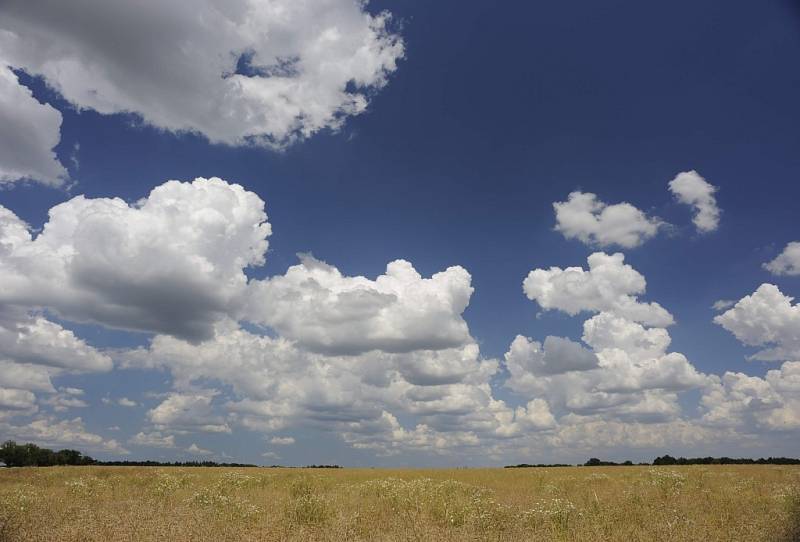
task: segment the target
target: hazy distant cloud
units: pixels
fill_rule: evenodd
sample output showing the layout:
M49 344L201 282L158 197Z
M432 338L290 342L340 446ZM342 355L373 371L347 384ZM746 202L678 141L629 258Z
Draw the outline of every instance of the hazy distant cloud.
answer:
M271 229L264 211L264 202L255 194L216 178L199 179L189 184L171 180L155 188L147 197L132 206L119 199L75 197L50 209L48 221L36 238L29 231L27 225L0 205L0 271L0 303L19 306L48 308L66 319L81 322L91 321L109 327L174 334L196 340L210 336L215 321L225 317L242 295L247 284L244 267L263 264ZM54 333L53 326L40 318L28 328L32 334Z
M213 455L212 451L201 448L194 443L192 443L185 451L190 454L195 455L199 455L203 456L208 455Z
M275 436L270 439L270 443L276 445L290 445L295 443L295 439L292 437L283 437Z
M792 303L794 298L784 295L777 286L770 284L762 284L753 294L746 296L737 302L734 307L715 317L713 321L733 334L744 344L752 346L770 346L753 355L753 359L771 361L795 360L800 358L800 305Z
M771 261L764 264L763 267L775 275L795 276L800 275L800 242L789 242L781 254Z
M735 300L722 299L715 301L712 305L712 309L716 311L723 311L728 309L734 306L736 302Z
M657 303L641 303L636 297L645 292L646 284L645 278L629 265L624 263L624 255L620 253L611 255L600 252L588 256L588 271L580 267L537 269L531 271L523 283L523 290L529 299L536 301L545 310L556 309L574 316L583 311L594 312L607 311L647 325L666 326L673 324L673 316Z
M67 171L59 161L53 150L60 140L61 113L49 105L41 103L34 98L30 90L20 84L17 77L6 64L3 55L3 41L0 37L0 184L26 179L37 181L52 186L62 185L67 177Z
M586 244L604 247L616 244L625 248L634 248L656 235L663 224L658 218L650 217L632 205L626 202L609 205L599 200L595 194L576 191L569 194L567 201L553 203L556 216L556 230L560 232L568 239L576 238Z
M719 224L720 210L717 205L715 194L718 188L708 182L694 170L686 172L680 172L669 184L669 189L680 203L691 206L694 210L693 223L699 232L704 233L716 230Z
M138 406L138 403L125 397L124 397L117 399L117 403L121 406L128 407L134 407Z
M176 447L174 435L166 435L157 431L147 433L140 432L130 439L129 443L139 446L158 448L165 448L170 449Z
M363 2L355 0L316 0L304 3L287 0L238 0L234 2L215 0L130 3L124 0L83 0L73 3L9 0L0 5L0 47L10 65L42 78L76 107L105 113L138 113L146 123L174 132L195 131L218 143L281 146L327 128L337 129L347 117L366 110L370 94L383 86L405 52L401 38L389 30L390 14L369 15ZM41 164L51 182L58 178L57 163L48 155L50 165ZM45 139L44 152L52 149L51 139Z
M70 420L59 420L52 418L43 418L37 419L25 425L16 426L8 424L0 423L0 431L7 437L57 448L62 448L66 446L89 450L95 450L118 454L125 454L130 453L114 439L105 439L101 436L87 431L82 419L78 417Z

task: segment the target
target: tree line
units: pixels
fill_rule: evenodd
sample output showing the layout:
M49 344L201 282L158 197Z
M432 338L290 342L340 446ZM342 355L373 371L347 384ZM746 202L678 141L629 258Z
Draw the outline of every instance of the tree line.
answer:
M0 462L9 467L20 467L35 466L39 467L69 465L129 466L146 467L256 467L259 465L240 463L223 463L212 461L183 461L165 462L149 460L139 461L124 460L120 461L99 461L76 450L66 449L56 451L41 447L31 443L19 444L9 439L0 446ZM338 465L309 465L302 468L342 468ZM277 464L271 467L282 467Z
M630 461L618 462L606 461L591 457L583 466L595 467L600 466L631 466L635 465L644 466L679 465L731 465L735 464L772 465L800 465L800 459L783 457L773 457L753 459L752 458L706 457L688 458L682 457L676 458L669 455L665 455L655 458L652 463L642 462L637 464ZM522 463L515 465L509 465L504 468L562 467L573 466L566 464L532 464Z

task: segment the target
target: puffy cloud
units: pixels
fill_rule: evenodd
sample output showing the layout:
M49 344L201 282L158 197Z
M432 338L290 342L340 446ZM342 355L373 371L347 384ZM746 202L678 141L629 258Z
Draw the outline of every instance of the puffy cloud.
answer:
M121 406L128 407L134 407L139 406L137 405L139 404L132 400L125 397L122 397L117 400L117 404Z
M596 194L577 191L569 194L567 201L553 203L556 216L556 231L561 232L567 240L575 238L586 244L595 245L604 247L616 244L625 248L635 248L656 235L663 224L658 218L650 217L632 205L626 202L610 205L598 200Z
M557 309L573 315L586 311L598 313L584 322L582 341L592 349L565 338L547 337L543 344L517 335L504 357L510 377L504 385L520 395L541 398L560 415L559 424L575 415L638 423L662 423L680 418L681 412L677 392L709 386L710 377L699 372L683 354L668 351L671 339L665 327L673 322L671 315L657 303L643 304L635 296L644 292L645 278L624 262L623 254L594 253L589 258L589 272L579 268L533 270L525 280L522 288L531 300L536 300L544 309Z
M95 450L116 454L125 454L130 453L114 439L105 439L101 436L87 431L82 419L78 417L70 420L59 420L52 418L41 418L24 425L16 426L5 423L0 423L0 431L7 437L22 441L26 441L52 447L61 447L68 446L82 449Z
M536 403L516 409L494 399L489 381L498 371L497 361L481 359L476 344L441 350L422 350L405 353L372 351L356 355L330 355L304 350L291 341L256 334L229 323L218 326L215 338L198 344L167 336L156 336L148 348L126 353L127 366L163 366L171 371L177 388L191 390L203 382L218 382L232 390L234 398L224 406L230 414L229 422L251 430L273 433L288 427L301 427L338 432L352 446L365 446L372 442L385 454L418 444L434 451L479 440L511 437L549 427L551 419L545 414L546 404ZM408 421L401 426L398 417ZM166 421L151 418L154 423Z
M327 128L337 129L346 117L364 112L369 94L383 85L403 54L403 41L387 29L390 14L367 14L364 3L356 0L316 0L304 3L287 0L214 0L165 2L149 1L133 5L123 0L84 0L68 6L60 2L35 3L12 0L0 6L0 46L11 65L41 77L79 109L92 109L104 114L137 113L146 123L172 132L198 132L215 142L280 146Z
M147 414L149 420L160 431L198 432L230 433L231 429L221 417L213 414L212 402L215 392L204 391L199 393L189 394L172 393L161 403Z
M31 316L24 311L0 306L0 387L13 389L15 397L33 397L33 392L54 394L41 402L59 412L70 408L88 406L79 396L83 391L73 388L61 388L57 394L51 379L66 373L102 372L112 369L112 363L109 357L90 346L60 325L50 321L41 316Z
M371 280L361 276L345 277L335 267L303 254L300 264L291 267L286 274L263 281L252 281L246 319L272 327L285 337L293 340L313 351L332 354L357 354L372 350L391 352L407 352L424 349L442 349L466 344L470 339L468 328L461 315L468 304L473 290L469 273L461 267L451 267L427 279L422 277L408 261L399 260L388 263L385 274Z
M146 447L171 449L176 447L174 435L165 435L158 431L148 432L149 433L140 432L132 437L129 442L134 445Z
M595 312L606 311L646 325L663 327L673 324L673 316L657 303L642 303L637 300L637 295L644 293L646 285L645 278L632 267L624 262L624 255L620 253L611 255L601 252L596 252L588 257L589 271L579 267L540 269L532 270L523 282L523 290L529 299L537 301L544 310L557 309L574 316L583 311Z
M274 445L279 445L283 446L295 444L295 439L292 437L284 437L276 436L271 438L269 442Z
M775 275L780 275L795 276L800 275L800 242L789 242L780 255L771 261L763 264L763 267Z
M35 410L35 395L29 391L20 389L16 389L0 388L0 409L5 410L19 410L26 411Z
M731 332L744 344L752 346L772 346L754 354L751 358L769 361L779 361L800 357L800 305L791 303L794 298L784 295L777 286L770 284L762 284L753 294L746 296L737 302L734 307L714 318L714 322Z
M705 410L703 421L713 425L732 426L744 431L754 432L758 428L770 430L800 430L800 362L784 362L779 370L769 370L764 378L746 375L742 373L726 372L721 379L702 396L701 403Z
M693 222L699 232L706 233L716 230L719 224L720 210L717 205L715 194L718 188L709 183L695 171L681 172L669 183L669 189L678 202L693 207L694 211Z
M30 90L21 85L16 75L5 63L4 58L0 55L0 186L6 183L24 179L35 180L51 186L63 185L68 173L58 159L53 149L60 142L61 113L49 105L41 103L34 98ZM2 54L2 38L0 38L0 54Z
M14 362L23 366L38 365L74 371L106 371L111 369L112 361L108 356L99 352L69 330L40 316L32 317L23 316L18 319L4 319L0 316L0 360Z
M245 266L263 264L270 229L264 210L264 203L257 195L217 178L200 179L190 183L169 181L154 189L147 198L131 206L119 199L90 199L80 196L53 207L41 233L33 239L24 223L0 206L0 280L5 286L0 291L0 302L25 307L45 307L70 320L96 322L109 327L167 333L198 340L211 336L214 323L231 311L246 287ZM40 322L30 333L55 333Z

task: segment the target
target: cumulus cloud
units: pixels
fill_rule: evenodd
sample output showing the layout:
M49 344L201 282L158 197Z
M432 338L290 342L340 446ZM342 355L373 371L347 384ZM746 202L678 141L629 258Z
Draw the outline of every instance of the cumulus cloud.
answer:
M175 132L196 132L217 143L281 146L327 128L336 129L350 116L364 112L370 94L384 85L405 51L400 37L389 30L390 15L386 12L375 15L366 12L366 3L354 0L316 0L309 2L251 0L221 1L217 0L129 3L123 0L85 0L69 5L59 2L32 3L21 0L11 0L0 6L0 45L10 65L42 78L79 109L92 109L104 114L135 113L152 126Z
M291 445L295 443L295 439L292 437L285 437L275 436L270 439L270 443L274 445L279 445L283 446L287 445Z
M763 267L775 275L795 276L800 275L800 242L789 242L780 255L771 261L763 264Z
M600 251L588 256L589 271L579 267L536 269L530 272L523 284L523 290L529 299L537 301L542 308L548 310L553 309L560 310L574 316L584 311L593 312L606 311L647 325L663 327L673 324L673 316L657 303L643 303L638 301L637 296L645 292L646 284L645 278L629 265L624 263L624 255L620 253L609 255Z
M23 316L16 318L3 318L0 314L0 360L24 366L38 365L58 369L90 372L111 370L112 362L110 358L89 345L69 330L40 316Z
M376 349L388 352L407 352L423 349L442 349L466 344L470 339L468 328L461 315L468 304L473 290L469 273L461 267L453 267L424 279L408 261L398 260L388 263L385 274L371 280L361 276L353 277L343 276L336 268L307 255L301 255L301 263L290 268L287 273L264 281L252 281L248 295L249 302L246 318L250 321L268 325L285 337L294 340L314 351L333 354L357 354Z
M230 433L231 429L220 416L214 415L212 405L212 401L217 392L205 390L197 393L189 394L172 393L161 403L147 413L148 418L159 431L169 430L174 431L224 433Z
M686 172L680 172L669 184L669 189L679 203L691 206L694 210L693 222L697 230L701 233L707 233L717 229L721 212L717 205L714 193L719 189L708 182L694 170Z
M53 385L52 379L61 375L91 372L105 372L112 368L111 359L79 338L71 331L41 316L30 315L26 311L0 306L0 388L5 389L8 397L26 397L26 401L34 396L34 392L50 395L40 401L58 413L68 409L89 406L79 397L84 392L75 388L61 388L57 392ZM0 415L5 408L5 418L34 413L39 408L12 408L8 403L0 406Z
M766 346L770 347L755 353L751 358L766 361L781 361L789 359L800 359L800 305L792 303L794 298L784 295L777 286L770 284L762 284L754 293L741 299L730 309L714 318L715 322L733 334L743 343L750 346Z
M510 376L504 385L521 395L543 398L560 415L558 432L576 416L586 419L640 423L663 423L681 418L678 392L705 387L710 383L709 377L699 372L682 353L668 352L670 337L665 327L673 322L671 315L659 305L639 303L634 294L644 293L646 279L631 267L624 264L623 256L595 253L589 257L589 272L579 268L533 270L522 285L528 297L547 309L556 309L574 315L584 311L598 313L584 321L582 341L592 349L565 338L547 337L543 344L522 336L516 337L504 357Z
M255 194L216 178L199 179L191 183L169 181L154 189L148 197L131 206L119 199L90 199L79 196L53 207L41 233L34 238L24 223L6 209L0 207L0 279L5 287L0 292L0 303L19 306L48 308L66 319L132 330L168 333L196 340L210 336L215 321L225 317L246 287L245 267L263 263L270 233L262 200Z
M59 161L53 149L60 142L61 113L49 105L40 102L34 98L30 90L21 85L15 73L7 66L3 57L2 37L0 40L0 187L5 183L26 179L38 181L51 186L58 186L63 184L68 175L66 169Z
M338 432L352 446L375 446L384 454L418 445L437 451L459 443L480 442L480 438L506 438L549 427L550 419L544 413L547 404L536 403L515 409L493 398L490 381L499 369L496 361L482 359L475 343L457 348L396 353L375 350L355 355L331 355L310 351L284 338L259 335L231 323L218 326L215 338L198 344L167 336L156 336L148 348L129 352L125 361L130 366L163 366L171 371L177 388L191 390L202 382L218 382L231 388L234 397L225 404L229 423L252 430L274 433L288 427L300 427Z
M651 217L627 202L609 205L599 200L595 194L577 191L569 194L567 201L553 203L556 216L556 229L568 239L577 239L586 244L604 247L612 245L618 245L625 248L635 248L656 235L663 224L658 218Z
M710 424L743 428L751 431L755 428L779 431L800 429L800 362L784 362L780 369L768 371L764 378L733 372L726 372L723 376L700 400L705 411L703 421Z

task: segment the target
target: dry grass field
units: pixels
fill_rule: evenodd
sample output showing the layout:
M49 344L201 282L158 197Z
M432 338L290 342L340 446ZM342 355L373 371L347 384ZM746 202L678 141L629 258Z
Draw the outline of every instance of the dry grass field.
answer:
M632 467L426 470L326 469L67 467L0 469L0 541L121 541L358 540L403 541L410 540L463 541L467 540L682 541L779 541L796 539L800 506L800 468L777 466L691 466L687 467Z

